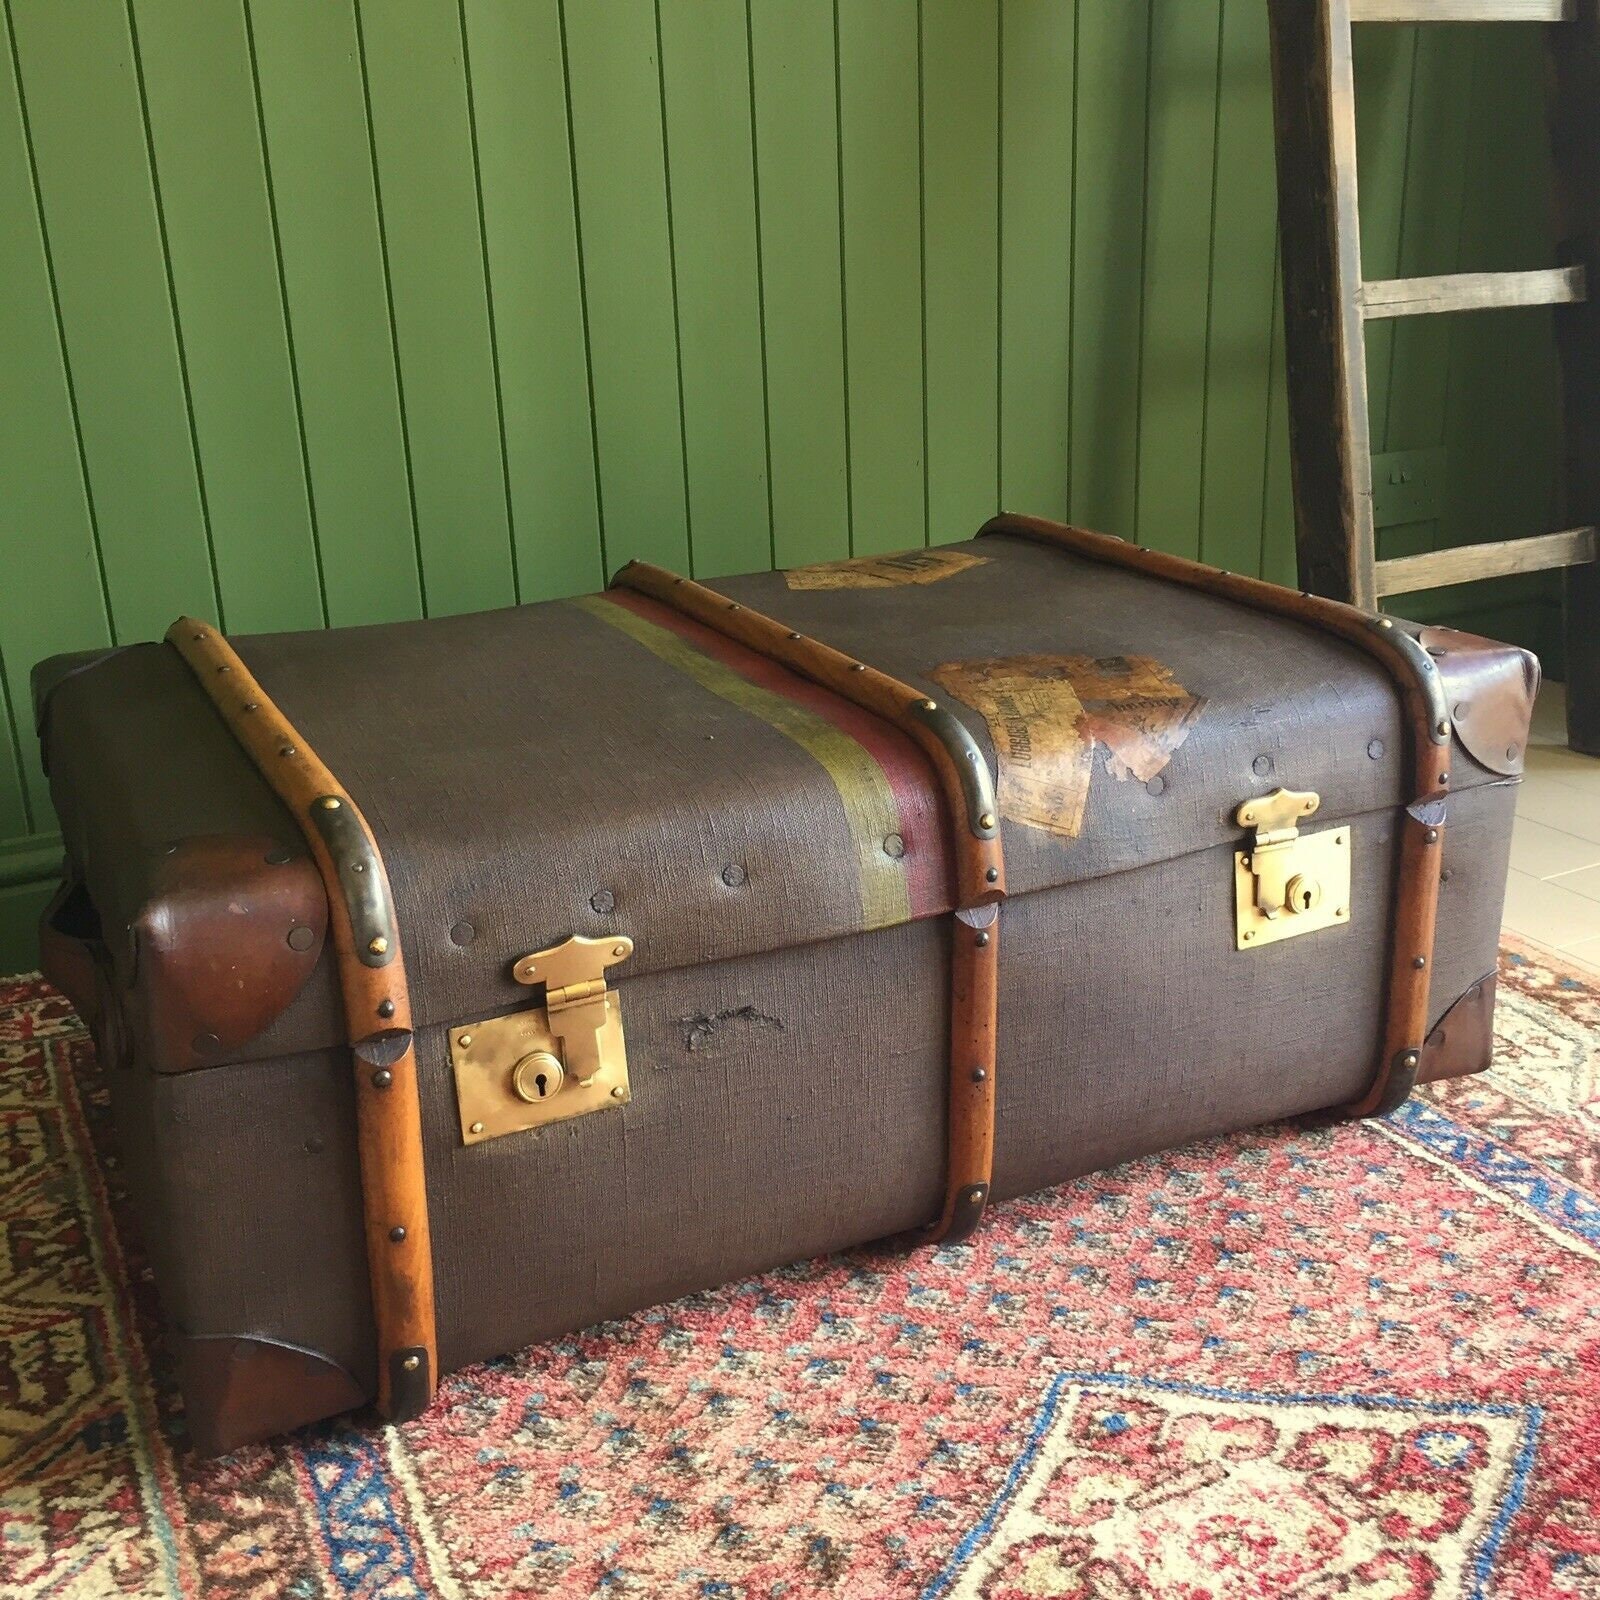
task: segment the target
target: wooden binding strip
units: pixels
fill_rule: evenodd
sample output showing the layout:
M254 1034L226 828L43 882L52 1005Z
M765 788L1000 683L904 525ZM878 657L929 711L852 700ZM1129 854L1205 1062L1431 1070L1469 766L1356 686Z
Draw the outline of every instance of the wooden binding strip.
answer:
M434 1290L414 1043L403 955L389 882L374 836L353 799L274 704L223 636L207 623L184 617L165 636L186 662L233 735L298 824L324 881L355 1074L359 1154L367 1254L379 1351L377 1404L386 1418L401 1422L420 1414L432 1400L437 1380Z
M1332 633L1373 657L1397 684L1409 738L1409 802L1402 814L1398 877L1382 1039L1377 1071L1365 1096L1341 1109L1350 1116L1383 1115L1404 1101L1414 1085L1428 1028L1429 980L1439 888L1451 742L1451 721L1435 665L1418 641L1390 620L1341 603L1232 573L1082 529L1023 516L1002 515L985 524L978 536L1006 534L1063 549L1075 555L1176 583Z
M999 903L1005 897L1005 875L998 814L991 778L978 746L958 717L914 688L692 581L645 563L631 562L614 577L613 586L633 590L773 660L890 723L913 739L929 758L942 789L950 819L958 908L952 921L951 1006L948 1149L944 1198L939 1218L920 1236L926 1242L956 1242L977 1227L989 1198L993 1152Z

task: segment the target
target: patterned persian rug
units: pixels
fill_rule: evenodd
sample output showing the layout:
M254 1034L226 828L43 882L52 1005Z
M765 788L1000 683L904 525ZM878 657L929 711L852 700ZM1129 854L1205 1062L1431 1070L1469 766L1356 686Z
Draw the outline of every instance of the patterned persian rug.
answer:
M89 1048L66 1004L36 979L0 983L0 1595L233 1597L588 1596L1001 1600L1216 1600L1600 1595L1600 987L1527 949L1505 953L1493 1074L1419 1095L1384 1124L1274 1128L1173 1152L1001 1208L974 1243L897 1260L864 1253L779 1271L454 1376L431 1415L398 1431L358 1418L208 1464L189 1453Z

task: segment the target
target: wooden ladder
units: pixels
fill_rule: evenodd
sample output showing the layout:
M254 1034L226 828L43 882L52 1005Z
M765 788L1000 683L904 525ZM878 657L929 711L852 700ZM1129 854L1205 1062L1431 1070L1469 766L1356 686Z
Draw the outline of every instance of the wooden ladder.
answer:
M1574 749L1600 755L1600 418L1600 309L1588 294L1600 281L1600 0L1269 0L1291 444L1300 582L1312 592L1374 609L1383 596L1523 572L1564 567L1569 741ZM1491 22L1546 23L1553 73L1550 114L1566 265L1545 269L1364 282L1361 273L1352 43L1353 23ZM1364 348L1364 323L1383 318L1529 305L1552 305L1562 365L1566 440L1566 518L1576 525L1558 532L1377 561Z

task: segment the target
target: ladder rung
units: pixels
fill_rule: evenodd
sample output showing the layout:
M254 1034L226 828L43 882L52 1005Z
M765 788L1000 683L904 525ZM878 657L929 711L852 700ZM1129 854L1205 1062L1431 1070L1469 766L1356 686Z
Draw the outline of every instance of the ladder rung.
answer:
M1585 268L1576 266L1517 272L1470 273L1405 279L1373 280L1362 283L1357 290L1357 303L1363 317L1368 320L1481 309L1575 303L1586 299Z
M1352 22L1559 22L1572 20L1576 12L1576 0L1350 0L1350 14Z
M1521 573L1594 563L1600 555L1596 529L1592 526L1507 541L1462 546L1376 562L1376 585L1379 595L1397 594Z

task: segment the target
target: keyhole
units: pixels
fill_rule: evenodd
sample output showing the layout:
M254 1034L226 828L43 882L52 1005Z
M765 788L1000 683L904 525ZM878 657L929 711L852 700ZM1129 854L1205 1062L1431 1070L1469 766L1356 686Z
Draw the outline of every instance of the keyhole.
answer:
M557 1095L564 1087L565 1075L559 1059L549 1051L537 1051L521 1059L512 1071L510 1088L517 1097L527 1103L539 1103Z
M1321 903L1322 887L1316 877L1306 874L1295 874L1286 886L1286 905L1292 913L1299 914L1311 911Z

